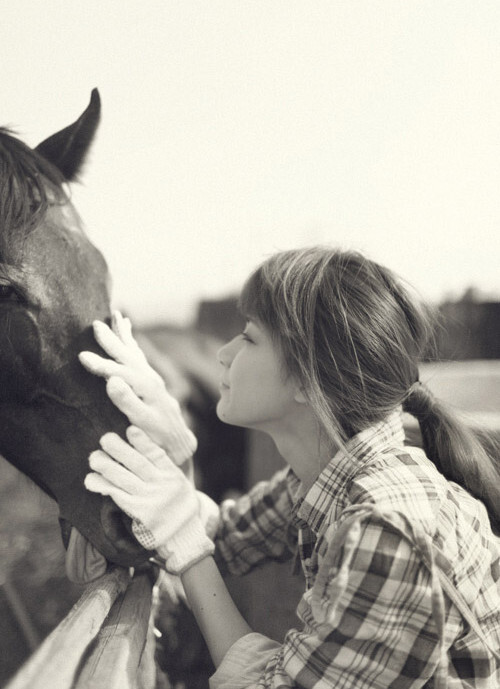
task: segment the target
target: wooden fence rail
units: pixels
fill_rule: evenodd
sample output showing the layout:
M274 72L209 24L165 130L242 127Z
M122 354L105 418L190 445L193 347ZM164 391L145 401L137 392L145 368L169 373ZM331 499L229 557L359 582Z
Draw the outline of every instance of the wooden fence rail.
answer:
M152 581L148 572L131 577L128 570L117 568L87 586L80 598L68 614L13 677L4 689L111 689L155 689L154 639L151 622Z

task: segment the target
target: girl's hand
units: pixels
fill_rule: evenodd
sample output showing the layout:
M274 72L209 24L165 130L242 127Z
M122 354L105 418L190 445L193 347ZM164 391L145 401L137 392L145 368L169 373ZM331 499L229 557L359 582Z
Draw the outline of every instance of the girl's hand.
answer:
M112 359L107 359L92 352L84 351L79 354L80 363L90 372L107 379L107 393L111 400L128 418L131 423L144 431L151 439L164 448L174 462L180 465L192 456L197 446L196 438L184 421L178 401L168 393L162 378L149 364L144 354L133 337L129 319L123 317L118 311L112 315L112 329L99 320L93 323L95 337L98 343Z
M107 433L100 439L101 448L90 455L90 466L94 473L87 474L84 485L91 491L110 496L117 505L133 519L132 529L139 542L148 550L156 550L161 558L165 559L167 571L178 575L214 551L214 544L208 537L200 516L200 504L197 492L181 470L171 460L164 451L137 427L132 426L127 429L128 444L115 433Z

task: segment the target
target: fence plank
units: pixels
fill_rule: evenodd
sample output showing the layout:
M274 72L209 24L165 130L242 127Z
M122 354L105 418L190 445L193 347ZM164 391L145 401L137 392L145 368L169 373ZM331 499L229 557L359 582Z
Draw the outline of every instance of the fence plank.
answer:
M7 685L7 689L70 689L83 656L88 646L97 636L101 627L118 595L126 589L130 581L130 576L127 570L117 568L88 585L80 598L68 614L17 673Z
M143 574L133 579L125 592L118 597L89 651L82 660L81 670L74 684L74 689L135 689L138 685L138 671L148 636L151 607L151 582L148 574ZM155 684L154 661L153 656L149 674L141 674L141 689L154 689Z

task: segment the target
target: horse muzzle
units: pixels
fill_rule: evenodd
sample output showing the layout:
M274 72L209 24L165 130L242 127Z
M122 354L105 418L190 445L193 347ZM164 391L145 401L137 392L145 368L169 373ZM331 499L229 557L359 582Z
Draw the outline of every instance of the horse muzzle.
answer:
M105 497L101 508L100 515L102 530L115 552L109 556L104 553L106 557L116 564L130 566L136 566L142 563L151 557L152 552L144 549L138 542L133 535L131 518L123 513L110 498Z
M148 560L152 553L144 549L133 536L130 517L124 514L109 497L91 496L92 505L87 505L88 514L85 520L77 519L73 513L68 520L68 513L63 507L59 520L62 538L64 545L67 550L70 543L72 526L76 526L80 533L108 562L125 567L137 567ZM81 553L78 557L85 557Z

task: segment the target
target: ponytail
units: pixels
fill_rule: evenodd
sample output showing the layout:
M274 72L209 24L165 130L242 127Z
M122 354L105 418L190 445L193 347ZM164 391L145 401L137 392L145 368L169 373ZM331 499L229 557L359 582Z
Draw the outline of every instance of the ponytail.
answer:
M459 416L443 402L437 399L425 384L418 382L412 385L403 403L403 410L416 418L420 427L425 452L445 477L463 486L475 497L481 500L487 508L493 528L500 532L500 463L497 443L485 433L477 432L460 420Z

